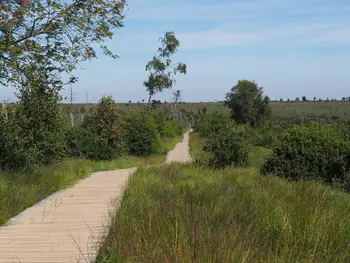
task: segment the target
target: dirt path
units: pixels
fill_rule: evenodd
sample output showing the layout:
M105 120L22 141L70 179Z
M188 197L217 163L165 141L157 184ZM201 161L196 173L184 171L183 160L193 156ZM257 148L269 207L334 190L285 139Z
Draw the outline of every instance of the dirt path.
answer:
M178 143L173 150L169 152L167 158L165 162L167 164L177 162L182 163L186 163L191 162L191 157L189 153L189 133L193 130L190 130L190 131L184 134L184 138L182 142Z
M10 220L10 225L0 227L0 263L46 263L93 262L98 252L99 242L108 229L109 223L109 214L114 215L122 199L123 191L130 176L137 170L135 168L95 173L68 189L60 191L54 194ZM166 163L177 162L190 162L188 142L189 135L186 133L182 142L178 144L168 155Z

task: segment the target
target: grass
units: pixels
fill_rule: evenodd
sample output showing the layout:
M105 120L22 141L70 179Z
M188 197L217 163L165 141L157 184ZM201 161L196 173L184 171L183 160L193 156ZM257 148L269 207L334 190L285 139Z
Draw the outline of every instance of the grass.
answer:
M161 139L162 148L159 154L148 157L124 156L116 160L108 161L69 160L64 162L44 167L40 167L30 174L20 173L14 173L0 172L0 225L4 225L11 218L57 191L72 186L79 180L84 178L94 172L134 167L140 167L155 164L163 163L166 157L166 153L174 147L182 139L182 135L171 139Z
M250 155L252 166L245 168L214 170L193 165L169 165L148 169L141 169L133 176L125 194L121 207L117 213L109 234L101 249L97 262L211 262L350 262L350 195L315 182L290 182L280 178L271 176L263 177L259 175L259 166L269 151L262 148L253 148ZM191 139L191 152L200 156L200 140L195 134Z

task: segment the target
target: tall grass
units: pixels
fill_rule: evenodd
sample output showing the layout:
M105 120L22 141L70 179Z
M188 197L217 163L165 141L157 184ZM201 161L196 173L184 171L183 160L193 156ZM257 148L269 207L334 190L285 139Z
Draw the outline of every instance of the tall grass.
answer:
M248 168L213 170L195 165L173 165L139 170L132 178L119 211L116 215L109 234L102 247L97 262L269 262L350 262L350 195L315 182L290 182L280 178L270 176L264 177L259 176L258 168L263 158L269 152L261 148L255 148L251 155L253 165ZM192 152L197 149L192 145Z

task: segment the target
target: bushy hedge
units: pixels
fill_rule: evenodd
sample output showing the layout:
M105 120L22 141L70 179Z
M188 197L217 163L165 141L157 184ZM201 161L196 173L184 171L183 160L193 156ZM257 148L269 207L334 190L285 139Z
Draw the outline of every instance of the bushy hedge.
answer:
M7 120L2 113L0 119L0 168L9 170L30 169L37 165L51 163L61 159L65 156L66 146L64 124L65 123L64 114L59 104L59 95L55 91L48 88L44 89L40 87L23 87L20 91L19 98L21 102L9 109Z
M231 125L227 125L220 130L215 133L211 133L206 141L204 149L206 151L210 154L209 165L216 168L221 168L229 166L238 166L245 165L249 163L248 152L248 144L245 139L244 129L240 127Z
M178 136L182 134L182 128L181 124L175 121L165 121L163 124L163 130L162 137L168 138L172 138Z
M102 160L107 160L115 158L121 155L126 149L124 141L127 127L127 123L121 119L118 111L118 107L115 102L111 97L103 97L93 112L86 116L80 129L73 131L73 141L68 142L72 146L71 151L80 154L89 159Z
M230 119L230 115L220 112L217 111L212 113L202 115L196 120L193 128L195 132L199 132L201 136L206 137L214 133L214 134L225 128L228 124L230 125L234 123L234 121Z
M151 114L147 111L140 112L134 112L127 116L127 120L130 124L127 129L127 144L129 152L132 154L140 156L146 156L150 155L159 151L160 147L160 136L154 119Z
M256 146L260 146L266 148L272 148L276 147L281 144L280 143L281 138L283 135L283 129L277 125L265 124L264 126L257 128L253 128L248 124L242 126L244 129L247 136L247 141L248 139L249 143Z
M296 180L305 178L310 179L320 179L327 183L331 184L336 183L345 184L349 177L350 161L350 144L340 131L326 125L311 124L307 126L295 126L289 129L282 141L280 146L276 147L261 167L261 174L268 174L270 173Z

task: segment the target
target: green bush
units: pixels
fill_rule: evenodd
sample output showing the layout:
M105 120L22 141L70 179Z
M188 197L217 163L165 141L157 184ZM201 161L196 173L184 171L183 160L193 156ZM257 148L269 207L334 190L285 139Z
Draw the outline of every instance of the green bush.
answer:
M81 128L80 132L76 132L70 135L72 140L70 142L71 147L70 152L81 152L86 158L96 160L108 160L119 157L126 149L125 147L124 138L127 124L120 118L118 111L118 107L115 102L111 97L102 97L96 109L88 114L85 118Z
M70 158L81 157L85 157L83 151L84 153L84 150L82 138L82 134L84 130L79 127L80 126L76 126L74 127L70 127L66 129L66 135L67 149L66 156Z
M63 112L59 103L59 95L56 91L45 86L34 87L30 86L20 88L19 96L20 102L13 107L8 112L8 118L0 117L0 168L9 170L32 169L36 165L52 163L64 157L66 149L65 133L64 126L65 121Z
M227 125L216 133L212 133L208 138L205 143L204 150L210 154L209 165L216 168L221 168L229 166L238 166L245 165L249 163L248 154L248 145L245 140L245 136L243 128L239 127L231 126Z
M273 151L272 155L267 158L261 168L261 174L267 174L271 173L276 175L293 179L320 179L327 183L331 184L335 182L339 183L346 181L349 173L350 163L350 145L349 140L346 140L342 133L338 130L328 125L323 125L311 124L307 126L295 126L289 129L282 141L280 146L276 147Z
M167 120L167 109L159 108L152 108L151 106L151 108L147 110L147 114L151 115L157 127L157 130L161 137L164 137L164 126Z
M175 121L166 121L164 122L163 133L162 132L161 136L167 138L172 138L178 136L182 134L182 128L181 124Z
M134 112L130 114L127 118L128 123L130 123L127 129L127 144L129 152L132 154L140 156L146 156L150 155L159 151L160 147L160 136L154 119L151 114L147 111L143 111L141 112Z
M216 111L210 114L201 115L196 121L193 128L195 132L199 132L201 136L206 137L214 133L217 133L228 125L230 125L234 123L234 121L230 119L229 115L221 112Z

